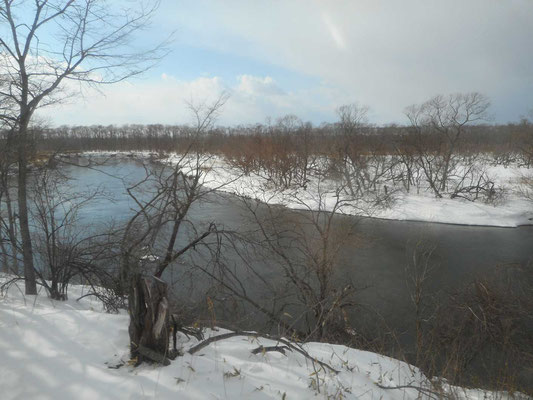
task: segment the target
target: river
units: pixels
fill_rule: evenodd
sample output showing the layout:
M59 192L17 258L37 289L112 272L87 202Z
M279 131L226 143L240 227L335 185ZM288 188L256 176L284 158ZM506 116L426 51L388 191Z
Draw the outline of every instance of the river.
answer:
M533 257L533 226L506 228L452 225L433 223L372 219L339 215L335 217L334 223L356 222L357 236L342 246L336 266L337 277L344 281L350 281L359 287L366 287L355 296L360 307L353 311L351 318L356 326L377 328L383 319L408 343L412 337L413 319L412 304L410 298L411 291L406 267L412 260L414 246L422 240L427 246L435 246L431 262L433 268L425 290L433 300L441 295L449 293L474 278L486 276L496 269L508 268L516 264L524 265ZM112 200L101 199L92 203L82 211L82 222L94 224L107 222L113 219L126 219L132 212L133 203L126 194L123 183L116 176L133 182L142 178L144 171L140 164L132 160L115 160L93 169L69 166L64 167L72 179L70 184L73 191L102 187ZM213 194L208 201L191 208L191 220L200 225L212 222L234 229L246 229L247 222L240 198L229 194ZM175 282L183 280L184 275L174 270L168 277ZM194 293L185 291L186 284L182 283L180 288L186 292L185 298L191 298L202 291L195 287ZM268 271L265 275L271 282L281 278L279 274ZM197 273L189 282L194 281L199 284ZM268 266L268 259L263 261L266 270Z

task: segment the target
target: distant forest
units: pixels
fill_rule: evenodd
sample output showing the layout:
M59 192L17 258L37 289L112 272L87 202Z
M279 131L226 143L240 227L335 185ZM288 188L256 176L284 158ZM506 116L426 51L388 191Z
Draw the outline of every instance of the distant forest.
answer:
M182 152L191 150L222 155L230 158L243 156L261 158L268 154L299 153L303 151L309 154L332 156L338 153L344 146L348 135L352 143L356 142L358 150L364 153L394 154L400 151L405 151L416 145L418 133L414 127L397 125L383 126L361 125L357 127L356 132L348 132L340 123L324 124L317 126L302 122L294 116L287 116L270 125L261 124L230 127L215 127L206 132L197 133L196 128L185 125L163 125L159 124L143 125L123 125L62 126L55 128L43 128L33 129L34 142L37 150L47 152L122 151ZM463 154L485 152L500 156L519 157L525 164L529 165L533 156L533 122L523 118L520 122L501 125L492 125L486 124L465 126L457 151ZM441 132L424 132L424 148L438 151L442 143ZM7 132L3 132L3 139L7 138Z

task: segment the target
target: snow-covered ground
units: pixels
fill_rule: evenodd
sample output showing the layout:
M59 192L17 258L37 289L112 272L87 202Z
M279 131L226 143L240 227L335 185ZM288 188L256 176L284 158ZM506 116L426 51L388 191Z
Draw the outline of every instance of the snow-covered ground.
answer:
M533 202L521 195L520 186L525 176L533 177L533 171L515 166L487 166L487 173L494 181L497 187L504 189L505 197L493 205L479 201L473 202L459 198L436 198L429 190L418 193L414 189L409 193L398 191L394 194L394 200L389 207L368 207L360 201L355 202L341 196L340 206L336 194L336 183L332 181L320 181L312 178L306 188L293 188L286 190L275 188L262 176L252 173L246 176L219 157L210 157L201 164L205 172L204 183L206 187L249 197L271 204L279 204L295 209L333 210L347 214L355 214L385 219L436 222L453 224L510 227L533 224ZM172 163L182 160L180 155L172 154L160 161ZM136 152L137 156L149 158L149 152ZM97 155L109 155L109 152L87 153Z
M348 214L357 214L386 219L435 222L454 224L511 227L533 224L533 203L519 196L516 191L522 172L519 168L493 167L490 175L496 178L499 185L507 189L507 196L502 202L495 205L469 201L464 199L436 198L431 192L409 193L399 191L394 194L394 200L389 207L368 207L363 202L340 198L342 203L336 211ZM270 204L281 204L294 209L317 209L328 211L336 207L337 202L335 183L321 182L312 179L305 190L301 188L281 191L272 188L264 178L256 175L242 176L220 159L216 159L205 180L206 185L214 188L220 186L220 190L255 198Z
M179 336L179 345L186 354L173 360L170 366L145 365L135 368L128 364L128 317L126 313L105 314L99 302L87 297L79 301L74 300L88 290L82 286L70 286L70 300L63 302L52 301L43 294L36 296L23 296L23 282L11 285L0 297L0 396L1 400L26 399L198 399L411 399L429 398L414 387L437 391L416 368L400 361L373 353L322 343L310 343L302 346L310 355L331 365L338 373L326 371L297 352L287 351L285 356L279 352L251 353L258 346L275 346L275 341L252 337L239 336L213 343L193 355L186 353L198 341ZM444 390L462 399L508 398L505 393L494 393L446 386ZM208 330L206 337L227 332L223 330ZM0 285L12 277L0 276ZM406 388L394 388L399 386L413 386Z

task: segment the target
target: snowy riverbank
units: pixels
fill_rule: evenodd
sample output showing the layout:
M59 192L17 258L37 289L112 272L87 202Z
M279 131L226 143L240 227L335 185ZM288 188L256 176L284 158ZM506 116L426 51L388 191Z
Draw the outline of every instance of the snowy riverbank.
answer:
M58 302L48 299L44 293L36 296L23 296L23 282L11 285L0 297L0 345L2 356L0 367L0 386L2 400L27 399L221 399L396 399L400 400L420 398L420 389L437 390L416 368L400 361L373 353L325 343L310 343L302 346L311 356L328 364L340 372L336 373L324 370L297 352L287 350L285 355L278 352L251 353L259 346L274 346L277 342L260 338L239 336L213 343L192 356L186 351L197 343L197 339L180 336L178 345L186 354L177 358L167 368L148 364L135 369L128 364L128 317L126 313L105 314L99 302L87 297L79 301L74 300L88 291L84 286L70 286L68 302ZM446 385L443 389L446 393L453 392L457 399L507 398L505 394L455 388ZM220 330L206 330L206 337L218 335L228 331ZM0 276L0 284L12 277ZM394 388L406 385L410 388Z
M263 176L253 173L246 175L230 165L222 157L206 156L201 165L204 171L203 184L209 188L254 198L269 204L278 204L295 209L321 210L328 211L334 210L340 213L361 215L385 219L419 221L454 224L505 227L514 227L533 224L533 203L522 195L524 178L533 176L533 171L515 166L487 166L487 173L502 190L504 197L493 204L487 204L481 201L474 202L459 198L436 198L431 192L426 190L417 192L413 190L409 193L399 189L394 191L393 200L387 206L370 207L362 200L355 201L342 194L337 198L337 183L330 180L319 180L311 176L306 188L296 187L284 190L275 187ZM149 152L123 153L109 152L86 152L88 156L126 157L128 154L147 159L151 157ZM172 154L156 159L160 162L174 163L184 161L180 155ZM195 164L191 158L190 165Z

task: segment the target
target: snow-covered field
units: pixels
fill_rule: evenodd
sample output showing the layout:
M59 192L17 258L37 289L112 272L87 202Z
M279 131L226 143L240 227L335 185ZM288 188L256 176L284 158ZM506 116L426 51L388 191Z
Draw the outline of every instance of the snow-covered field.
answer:
M338 373L326 371L297 352L287 350L285 355L278 352L251 353L258 346L274 346L277 342L260 338L239 336L213 343L193 355L187 353L188 349L197 343L196 339L179 336L179 345L186 353L172 361L171 366L145 365L135 368L128 364L128 316L124 312L117 315L104 313L100 302L86 298L76 301L87 289L82 286L70 286L68 302L58 302L48 299L44 293L37 296L23 296L23 282L11 285L0 297L0 396L1 400L26 399L200 399L406 399L430 398L417 388L437 391L416 368L400 361L373 353L322 343L310 343L302 346L310 355L331 365ZM446 386L443 393L452 393L459 399L507 398L506 393L493 393ZM206 337L227 332L223 330L207 330ZM0 285L12 277L0 276ZM406 388L394 388L399 386L413 386Z
M252 173L245 175L219 157L210 156L201 163L205 174L203 180L204 186L214 189L254 198L270 204L280 204L294 209L333 210L340 213L360 215L386 219L435 222L454 224L511 227L533 224L533 202L521 195L520 186L525 177L533 177L533 171L515 166L487 166L487 173L505 193L504 199L493 204L486 204L480 201L473 202L459 198L436 198L429 190L418 193L414 189L409 193L398 191L394 194L394 200L389 207L368 207L360 201L353 201L341 195L340 202L336 196L336 183L332 181L320 181L312 177L306 189L294 188L283 190L274 187L265 177ZM175 163L182 159L181 155L172 154L159 161L171 163ZM146 158L150 156L149 152L137 152L137 156ZM110 155L107 152L90 153L90 155Z

